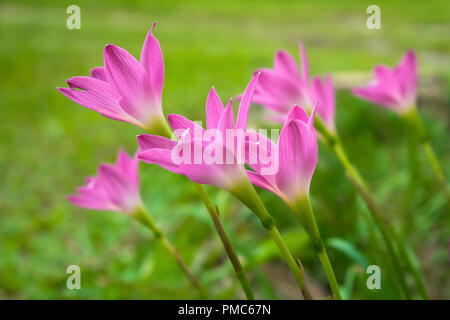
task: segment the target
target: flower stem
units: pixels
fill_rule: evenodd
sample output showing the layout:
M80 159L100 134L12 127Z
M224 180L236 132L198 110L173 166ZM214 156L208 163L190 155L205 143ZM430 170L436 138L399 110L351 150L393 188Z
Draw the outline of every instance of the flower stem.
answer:
M345 170L347 177L366 204L372 216L374 222L380 232L391 260L394 270L397 275L397 279L406 299L411 299L411 295L406 281L404 272L402 272L400 262L394 248L394 239L392 239L392 235L393 231L388 224L382 217L381 210L378 205L373 194L354 165L349 160L336 133L333 133L328 130L317 116L314 124L315 124L316 129L321 133L326 143L337 156Z
M203 186L194 182L195 187L209 214L216 230L234 269L236 275L248 300L254 300L254 295L247 277L241 263L229 237L228 236L221 222L217 206L214 207ZM164 118L161 126L157 126L160 130L155 133L168 138L172 138L172 132ZM151 131L148 130L150 134L156 134Z
M160 242L166 250L175 260L181 269L186 275L189 279L194 287L199 291L203 298L208 298L208 294L204 288L197 279L191 272L182 259L177 249L173 246L162 232L157 226L155 222L148 212L144 207L140 207L134 214L134 217L144 225L151 230L155 238L160 241Z
M413 277L415 284L420 295L423 300L428 300L429 298L426 288L424 279L422 273L420 269L420 264L411 250L398 234L395 232L391 232L396 242L403 260L406 261L408 269L409 269Z
M403 117L409 125L411 129L412 134L416 140L424 149L426 157L432 169L434 174L444 193L447 198L447 200L450 204L450 192L448 188L444 172L437 158L430 141L431 139L422 121L418 112L417 107L413 107L408 113L403 114Z
M450 192L447 186L445 176L437 158L433 148L430 143L431 142L427 141L423 143L422 144L422 145L425 151L425 153L430 164L438 181L440 184L447 198L447 201L450 202Z
M221 240L235 271L235 273L248 300L254 300L254 296L249 282L236 252L229 237L228 236L221 222L219 213L217 207L215 209L208 197L206 192L202 185L195 183L194 184L203 202L213 221L214 226Z
M162 116L156 117L151 121L151 126L143 128L150 134L155 135L159 135L170 139L172 135L172 132L170 127L167 121L164 116L165 115L160 115Z
M365 182L355 167L350 162L340 143L337 143L333 149L343 165L346 171L347 176L368 207L375 224L380 232L382 238L392 262L394 269L397 274L397 278L407 300L411 299L411 297L408 286L406 282L405 275L402 271L400 262L394 248L394 241L390 236L393 232L381 215L381 211L371 191L367 186Z
M333 294L334 299L341 300L341 296L339 286L335 276L335 274L327 254L325 246L321 238L317 225L314 213L312 209L310 201L308 195L300 199L296 203L291 205L291 208L293 212L299 220L301 224L312 240L314 249L318 256L323 268Z
M276 244L283 258L287 264L299 288L303 295L304 299L309 300L313 299L304 281L304 277L297 263L294 259L278 230L274 220L268 212L259 196L251 183L248 179L244 179L243 184L237 186L233 190L229 191L252 211L257 216Z

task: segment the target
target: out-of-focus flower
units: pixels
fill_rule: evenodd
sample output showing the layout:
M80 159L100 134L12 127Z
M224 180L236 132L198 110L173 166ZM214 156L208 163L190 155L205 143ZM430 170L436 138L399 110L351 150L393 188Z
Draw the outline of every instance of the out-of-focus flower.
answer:
M295 202L309 196L310 183L317 163L318 153L317 139L313 123L317 106L313 110L309 118L307 114L300 106L294 106L289 112L287 116L278 141L278 147L272 142L271 150L278 150L278 157L279 169L277 173L273 174L262 174L262 167L259 163L256 165L248 165L254 170L247 172L250 179L253 184L272 192L277 195L290 205L295 204Z
M318 103L317 113L329 131L335 131L335 100L333 82L328 74L325 80L315 76L311 82L309 79L309 70L308 61L304 45L299 43L301 66L301 74L294 58L288 53L282 50L278 51L274 57L274 69L259 69L261 76L253 98L253 102L261 105L270 110L267 115L270 120L281 123L284 122L288 113L294 105L299 105L310 112L315 104Z
M374 75L375 79L365 87L353 88L351 93L360 98L390 109L400 114L403 114L414 108L416 103L418 82L416 57L414 51L409 50L397 66L393 69L383 65L379 65L374 68Z
M68 196L68 200L72 203L80 207L96 210L116 211L127 214L131 214L137 211L142 207L142 203L140 195L138 168L139 160L135 157L128 156L123 150L120 150L115 164L101 164L98 169L98 173L96 177L87 177L85 185L77 189L77 195L72 195Z
M164 78L164 66L162 52L158 41L152 34L154 23L145 40L141 54L140 62L125 50L109 43L104 50L104 67L97 67L91 70L91 77L79 76L66 80L70 88L57 88L60 92L70 99L81 105L98 112L105 117L130 123L156 134L160 133L162 128L166 125L162 109L161 100Z
M196 183L212 185L227 190L232 189L244 179L247 180L244 165L245 159L239 160L240 146L244 146L244 136L240 133L245 133L246 129L248 112L250 107L252 97L259 75L255 75L247 87L240 102L237 119L235 124L231 100L225 108L213 87L211 90L206 101L207 130L178 114L172 114L168 116L169 124L179 138L179 142L153 135L138 135L138 142L140 149L138 158L144 162L157 164L166 169L186 176Z
M335 95L333 83L330 75L327 75L323 81L320 77L314 77L311 84L310 91L310 100L317 104L317 113L323 123L329 131L334 132L336 131L335 124Z

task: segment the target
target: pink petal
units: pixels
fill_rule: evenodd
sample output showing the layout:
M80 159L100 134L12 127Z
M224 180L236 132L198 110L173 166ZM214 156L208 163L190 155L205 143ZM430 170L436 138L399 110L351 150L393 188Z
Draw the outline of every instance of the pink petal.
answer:
M162 93L164 80L164 65L162 52L158 40L151 34L157 22L154 22L147 36L142 49L141 56L140 60L147 76L151 82L150 87L155 91L155 95L156 99L161 100Z
M287 115L284 126L285 125L286 125L292 120L300 120L306 123L308 122L309 118L307 112L301 107L297 105L295 105L289 112Z
M267 170L271 169L272 161L277 161L278 157L277 152L277 146L272 140L261 134L249 130L245 133L248 138L245 143L246 164L256 172L260 174L264 174L268 180L275 184L275 180L272 178L275 173L268 174ZM277 167L274 167L273 170L277 170Z
M267 121L276 123L283 124L286 117L287 116L283 113L279 113L269 112L271 111L267 112L266 111L265 115L264 115L267 120Z
M175 164L172 158L172 149L148 149L138 153L138 159L144 162L152 164L156 164L160 166L165 169L178 174L183 174L183 172L180 168L179 165Z
M411 98L415 99L417 92L418 83L416 55L413 50L408 50L398 68L400 69L399 76L399 81L401 85L402 94L406 98Z
M300 81L300 77L297 64L293 57L290 54L283 50L279 50L275 55L274 66L275 71L284 75L285 77L290 78L295 81Z
M318 105L318 113L320 117L329 130L335 131L335 124L334 126L335 109L335 105L334 90L331 78L329 75L326 79L324 83L319 77L314 77L311 87L311 95L313 101L317 101Z
M121 210L112 204L113 203L98 201L97 199L83 196L73 195L69 195L67 198L68 201L77 206L84 208L93 210L112 211L119 211Z
M129 186L134 192L139 193L139 184L140 186L139 179L138 168L139 162L136 156L131 157L122 149L120 149L117 158L115 167L119 170L124 177L128 180Z
M144 81L145 77L143 68L135 58L122 48L110 44L105 47L104 56L105 71L108 81L112 86L122 96L121 105L129 114L145 123L147 122L153 108L157 105L151 92L145 90Z
M317 160L317 141L314 131L306 124L299 120L292 120L282 129L279 140L279 170L276 176L277 185L282 192L289 198L293 198L302 193L308 193L310 182L316 166Z
M302 42L299 43L300 56L301 64L301 68L302 78L304 83L307 84L309 80L309 65L307 56L306 51Z
M101 67L96 67L91 69L91 77L93 78L107 82L109 81L106 79L105 68Z
M275 72L271 70L267 69L260 69L260 75L258 83L258 93L264 93L265 100L266 99L273 103L277 103L278 105L282 105L284 109L288 109L294 104L302 102L305 98L305 93L300 86L301 84L294 82Z
M220 117L224 110L224 107L213 86L213 88L210 91L207 98L206 105L206 115L207 129L217 128L217 127Z
M236 129L241 129L245 130L246 129L248 114L251 105L252 99L253 94L260 76L258 72L252 79L248 85L242 96L239 107L236 125Z
M105 73L105 69L102 67L96 67L91 70L90 75L93 78L107 82L106 74Z
M355 88L351 90L354 95L358 97L369 101L376 104L394 109L396 108L398 101L390 94L380 90L378 86L369 85L365 87Z
M217 125L217 129L221 131L224 136L225 134L227 129L233 129L235 128L234 121L233 109L231 104L228 104L227 106L222 113L220 117Z
M264 176L252 171L247 171L247 174L252 184L259 187L269 191L275 194L280 196L281 195L280 191L276 188L276 186L269 182Z
M82 207L87 207L92 209L107 210L114 210L118 208L112 204L103 188L96 177L88 177L84 186L77 188L77 192L79 195L74 196L70 196L69 201L78 205L83 202L85 205ZM70 200L76 200L75 202ZM89 204L89 207L86 205Z
M196 123L178 114L169 114L168 117L168 121L171 127L174 131L180 131L184 132L186 129L190 129L191 135L192 133L196 134L196 132L200 132L200 133L204 132L204 129ZM178 135L178 139L180 136L182 135Z
M106 193L110 201L117 206L127 211L129 199L128 198L130 194L129 188L130 186L127 179L123 175L117 168L111 165L107 164L103 164L99 166L98 175L98 181L102 186Z
M205 184L215 186L222 189L226 189L228 187L224 181L224 174L218 166L214 165L210 165L202 163L200 164L189 164L181 163L180 167L184 174L191 180L197 183L201 184Z
M252 100L253 103L262 105L268 109L278 112L287 112L292 105L290 101L290 99L278 99L273 95L269 93L269 94L264 90L258 90L258 88L257 88L254 93Z
M108 83L91 77L75 77L67 80L67 82L71 88L57 88L60 92L70 99L83 106L98 112L106 117L139 125L141 124L134 118L126 113L122 108L119 103L120 96L113 90Z
M394 73L395 72L388 67L389 66L381 65L376 65L374 69L374 74L378 84L383 85L381 86L391 87L392 85L396 85L395 83L396 81Z
M139 135L137 138L138 144L140 148L140 152L146 151L148 149L156 149L154 148L163 149L168 149L170 150L176 146L177 142L170 139L165 138L165 137L153 135L143 134L144 135Z

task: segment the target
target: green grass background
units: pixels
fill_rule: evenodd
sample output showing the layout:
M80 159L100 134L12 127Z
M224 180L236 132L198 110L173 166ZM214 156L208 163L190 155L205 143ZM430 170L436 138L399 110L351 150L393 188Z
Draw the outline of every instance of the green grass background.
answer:
M417 51L421 78L420 111L432 137L432 142L448 176L450 172L449 118L450 42L450 1L376 1L381 8L382 30L367 30L366 23L368 1L122 1L3 1L0 7L0 299L89 299L136 298L140 299L197 298L196 293L171 259L144 228L124 215L87 211L70 205L65 199L102 162L113 162L120 145L130 152L135 152L138 128L107 119L65 98L55 90L69 77L88 74L91 67L102 65L102 51L107 42L119 45L138 57L145 37L153 21L158 21L155 33L163 49L166 71L163 98L164 113L181 113L192 119L203 120L206 95L213 84L224 101L241 92L256 67L271 66L275 50L283 48L298 56L297 41L302 38L308 51L311 74L330 74L353 81L353 74L368 74L376 63L396 64L409 47ZM421 262L429 292L433 298L450 299L448 243L450 232L450 213L423 156L413 157L416 149L408 146L407 133L402 122L395 114L352 97L346 89L337 94L337 125L350 156L377 192L377 196L386 208L385 215L408 240ZM324 146L320 145L318 166L312 182L312 198L322 235L329 242L329 252L339 281L348 299L395 298L395 288L389 280L389 267L384 268L384 252L377 249L378 236L370 227L365 207L346 179L337 160ZM186 179L143 163L140 168L143 199L156 220L177 246L191 268L216 298L243 298L206 212ZM255 218L226 193L208 188L209 193L219 205L224 223L247 267L252 284L259 298L297 298L297 293L287 270ZM325 297L328 290L325 277L300 228L281 201L271 194L261 192L296 256L301 258L309 280L319 296ZM382 265L382 290L370 291L365 286L367 276L364 269L366 263ZM65 269L72 264L80 265L82 290L67 290ZM81 8L81 30L66 29L66 7L77 3ZM260 125L260 107L254 106L250 123Z

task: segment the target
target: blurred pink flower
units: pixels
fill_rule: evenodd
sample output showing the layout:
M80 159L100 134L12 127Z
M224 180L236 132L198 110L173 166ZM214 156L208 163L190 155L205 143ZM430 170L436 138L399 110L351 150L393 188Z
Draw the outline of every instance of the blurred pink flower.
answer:
M70 88L56 88L65 96L79 104L95 111L106 117L113 119L130 123L147 130L152 130L154 126L159 127L164 117L161 104L161 100L164 78L164 66L162 52L158 40L151 34L156 23L153 24L144 42L139 63L131 54L119 47L108 43L104 50L104 67L97 67L91 70L91 77L82 76L74 77L66 80Z
M137 157L130 157L122 150L120 150L115 165L107 164L101 164L98 169L98 173L97 177L87 177L85 185L77 189L77 195L72 195L68 196L68 200L72 203L80 207L96 210L101 210L114 211L129 214L133 213L141 207L142 203L140 195L138 168L138 161Z
M417 71L417 65L415 53L410 49L405 55L400 63L393 69L383 65L379 65L374 68L374 75L375 79L365 87L353 88L352 92L355 96L390 109L400 114L405 113L415 106L417 95L418 80Z
M231 99L225 108L220 99L212 87L206 102L207 130L178 114L172 114L168 116L169 124L179 138L178 142L166 138L153 135L138 135L138 142L140 149L137 157L144 162L157 164L166 169L176 173L185 175L194 182L201 184L206 184L229 190L243 179L247 179L245 172L244 163L238 160L239 146L245 143L234 133L240 130L245 133L251 100L259 75L255 75L245 90L240 102L237 120L235 125ZM213 159L205 159L204 153L211 154ZM232 143L226 142L227 136L232 136ZM174 158L174 154L180 155L181 159ZM188 153L184 154L185 150L193 150ZM178 151L182 151L182 156Z
M294 105L299 105L311 112L313 105L318 104L317 113L329 130L335 131L335 103L334 88L331 78L328 74L325 81L318 77L314 77L311 83L309 79L309 69L307 55L303 44L299 43L301 66L301 73L300 73L295 59L288 53L282 50L278 51L274 57L274 69L261 69L257 70L261 75L252 102L262 105L271 111L267 115L270 120L281 123L284 122L288 113Z
M249 165L253 171L247 171L249 178L253 184L272 192L277 195L289 204L294 203L300 198L309 195L310 183L317 164L318 152L317 140L314 125L314 119L317 107L313 108L310 118L300 106L295 106L289 111L279 137L277 146L271 141L270 150L278 150L278 157L279 169L277 173L273 174L262 174L262 167L259 163L255 165Z

